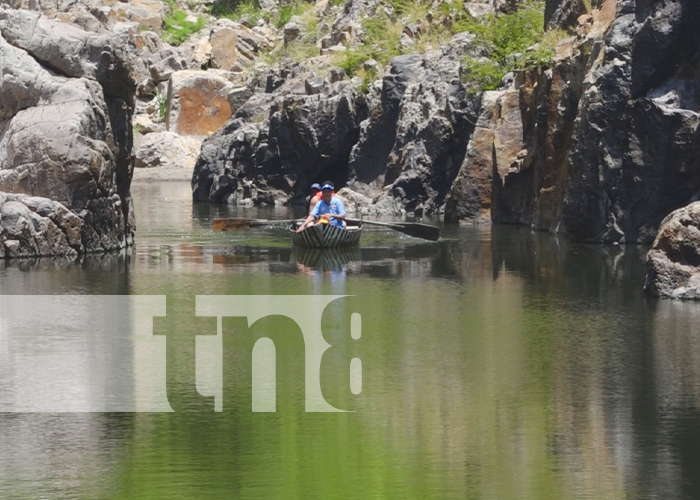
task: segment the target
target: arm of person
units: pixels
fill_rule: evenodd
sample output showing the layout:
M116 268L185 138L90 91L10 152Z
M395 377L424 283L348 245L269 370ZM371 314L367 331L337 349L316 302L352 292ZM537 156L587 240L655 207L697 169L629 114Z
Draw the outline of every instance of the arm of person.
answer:
M312 196L309 205L309 210L308 214L311 214L313 211L316 205L319 200L314 196Z
M304 222L303 223L297 230L297 232L299 232L306 228L312 222L318 218L318 214L320 207L321 206L317 203L316 203L311 210L311 212Z
M336 204L337 202L338 214L332 214L331 217L339 220L343 220L344 221L346 217L346 212L343 204L341 200L337 199L335 200Z
M315 220L315 218L313 215L309 215L304 221L297 229L296 232L300 232L306 228L309 224Z

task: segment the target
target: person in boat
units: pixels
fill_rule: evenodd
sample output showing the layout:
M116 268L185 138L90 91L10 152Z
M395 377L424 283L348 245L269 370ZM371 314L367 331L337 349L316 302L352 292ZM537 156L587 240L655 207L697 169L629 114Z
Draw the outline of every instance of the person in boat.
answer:
M305 214L308 216L315 205L320 198L319 196L321 192L321 185L317 183L311 184L311 194L305 198Z
M334 187L332 183L326 181L321 188L321 198L314 206L306 220L297 230L298 233L314 222L319 223L328 223L343 228L345 227L345 218L346 214L344 206L341 200L336 196L334 196Z

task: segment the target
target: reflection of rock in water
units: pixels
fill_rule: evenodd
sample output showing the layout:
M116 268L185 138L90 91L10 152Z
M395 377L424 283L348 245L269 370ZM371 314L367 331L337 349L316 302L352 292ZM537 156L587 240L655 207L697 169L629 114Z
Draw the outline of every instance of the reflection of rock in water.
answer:
M63 256L49 257L32 257L12 259L0 259L0 270L11 269L17 269L24 271L40 270L42 271L80 269L91 271L117 271L127 269L131 264L132 248L120 249L122 250L101 253L89 254L84 254L76 258Z
M303 248L295 247L292 252L292 259L302 265L316 270L331 271L343 271L346 264L352 261L361 260L361 253L359 247L353 247L333 249L323 249Z
M654 350L655 376L659 391L660 403L666 408L693 408L700 412L700 306L695 303L664 300L657 303L654 330Z
M115 476L104 472L117 469L122 466L136 422L134 413L35 413L13 414L6 413L0 421L0 434L2 441L0 448L0 490L4 498L107 498L112 496L118 484Z

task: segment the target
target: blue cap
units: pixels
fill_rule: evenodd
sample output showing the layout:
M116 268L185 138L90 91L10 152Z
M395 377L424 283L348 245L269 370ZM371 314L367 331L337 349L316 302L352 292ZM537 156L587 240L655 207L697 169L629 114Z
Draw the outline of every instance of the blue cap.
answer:
M321 190L333 190L334 188L335 187L331 184L327 183L321 187Z
M321 188L320 184L316 183L313 183L311 186L311 190L321 190Z

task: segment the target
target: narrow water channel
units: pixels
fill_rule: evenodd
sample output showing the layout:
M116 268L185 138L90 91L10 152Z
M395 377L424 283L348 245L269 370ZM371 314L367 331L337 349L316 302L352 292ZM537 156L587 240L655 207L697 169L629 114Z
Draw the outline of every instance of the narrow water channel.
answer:
M211 218L227 214L289 219L287 210L232 210L192 205L189 183L165 182L133 185L137 217L137 246L124 254L86 257L81 260L0 261L1 295L167 295L167 323L179 331L197 331L203 324L194 316L196 295L344 295L323 321L342 348L320 365L322 395L331 404L350 413L305 413L304 374L293 367L303 353L294 342L277 342L276 413L252 413L250 391L226 391L221 412L193 389L192 372L196 353L181 349L168 377L168 397L176 413L4 413L0 415L0 498L56 499L61 498L186 499L208 498L585 499L700 499L700 304L644 298L645 248L579 245L520 227L446 226L443 241L430 244L381 229L367 228L359 249L329 254L294 251L284 228L247 229L228 233L211 233ZM45 355L46 343L29 341L54 335L58 324L120 322L124 318L100 309L53 311L54 323L32 326L32 304L26 304L26 332L0 327L0 402L29 390L38 401L64 389L49 382L23 385L13 371L23 360ZM94 345L75 344L71 349L48 353L78 367L75 376L86 382L103 375L129 378L129 364L114 367L106 357L82 366L83 349L95 352ZM221 360L224 382L246 379L237 354ZM362 385L359 395L350 391L349 358L361 359ZM264 327L277 334L290 328L283 318L272 318ZM353 311L361 315L361 338L348 336Z

